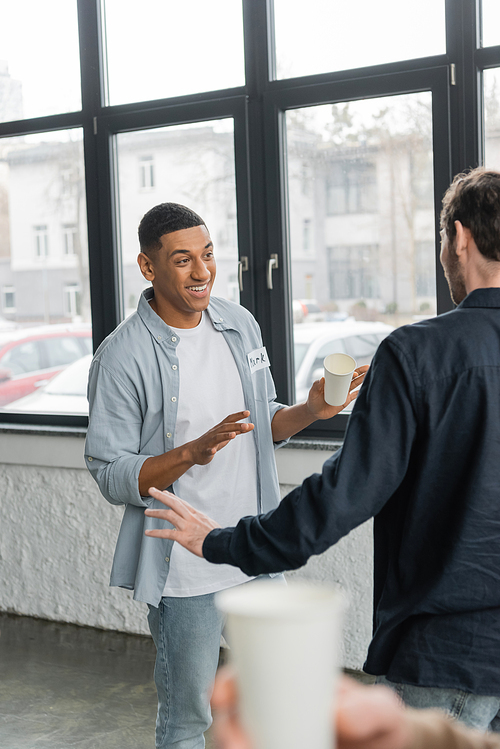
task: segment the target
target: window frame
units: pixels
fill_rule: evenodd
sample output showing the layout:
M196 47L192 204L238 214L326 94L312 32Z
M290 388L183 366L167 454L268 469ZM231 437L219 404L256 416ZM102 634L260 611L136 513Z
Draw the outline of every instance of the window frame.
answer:
M285 114L289 109L431 90L433 99L434 193L438 314L453 307L439 261L439 215L442 196L454 173L483 162L484 142L481 77L483 69L500 67L500 46L480 48L480 0L446 0L446 54L345 71L275 80L273 0L242 0L243 6L246 84L236 88L144 102L106 106L106 70L102 44L104 37L100 0L77 0L78 9L81 73L82 105L81 111L0 123L0 137L78 128L83 128L90 286L94 349L122 319L120 241L116 194L117 186L115 136L122 132L233 117L239 254L249 259L241 301L258 319L271 360L278 400L291 403L294 389L289 244L287 222ZM21 423L85 426L87 417L2 414L0 420ZM349 417L341 414L330 422L318 422L302 434L308 437L335 438L343 435ZM278 268L273 273L273 291L268 290L265 276L270 253L278 254Z
M5 314L14 314L16 311L16 287L12 285L3 285L2 288L2 312ZM13 306L9 307L6 305L7 297L8 295L12 295L14 303Z

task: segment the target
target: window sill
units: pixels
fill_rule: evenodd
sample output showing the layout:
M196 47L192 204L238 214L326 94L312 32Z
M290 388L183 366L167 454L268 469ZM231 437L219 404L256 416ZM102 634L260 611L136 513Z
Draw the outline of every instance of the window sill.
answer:
M84 441L86 433L85 427L23 424L2 422L0 426L0 447L1 463L5 464L54 468L85 469L84 452Z
M82 427L42 425L28 424L0 423L0 434L18 434L25 435L48 436L73 437L86 438L86 428Z
M275 452L279 480L280 484L290 487L301 484L305 478L314 473L320 473L324 462L336 452L342 446L342 441L338 439L306 439L301 437L292 438L288 443Z
M284 445L282 449L309 450L314 450L335 452L337 450L342 446L343 442L342 440L337 438L333 439L307 439L299 437L292 437L286 445Z
M86 434L86 427L23 424L9 423L0 423L0 448L1 462L7 464L78 469L86 468L84 458L84 441ZM337 439L307 439L295 437L275 453L280 483L289 486L300 484L308 475L321 471L323 463L340 448L342 442Z

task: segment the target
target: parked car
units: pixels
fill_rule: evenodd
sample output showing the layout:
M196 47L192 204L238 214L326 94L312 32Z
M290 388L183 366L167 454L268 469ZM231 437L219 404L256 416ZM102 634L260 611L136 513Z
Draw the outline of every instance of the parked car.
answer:
M92 334L90 325L76 324L51 325L0 333L0 407L29 394L45 384L65 367L85 355L92 353Z
M326 320L326 315L314 300L308 299L304 299L300 300L293 300L292 309L293 307L293 319L294 323L309 322L317 322Z
M37 391L30 394L5 406L3 410L17 412L88 415L88 404L86 395L89 369L93 354L89 354L72 363Z
M347 320L342 322L320 322L309 324L304 323L294 326L294 346L295 368L296 402L304 401L313 382L323 376L323 360L329 353L345 353L350 355L355 359L357 366L369 364L379 344L394 328L384 323L374 322L351 321Z
M373 322L347 321L343 322L321 322L294 326L296 402L304 401L313 382L323 376L323 360L328 354L338 352L350 354L355 359L358 366L369 364L379 344L394 328L383 323ZM70 365L36 392L9 404L4 410L36 413L57 413L88 414L88 405L86 395L88 372L92 358L90 354L81 358Z

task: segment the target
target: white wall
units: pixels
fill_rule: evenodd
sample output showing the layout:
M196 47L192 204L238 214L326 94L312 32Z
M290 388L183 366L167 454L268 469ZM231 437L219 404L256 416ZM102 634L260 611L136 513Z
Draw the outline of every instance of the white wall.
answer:
M0 484L3 488L0 498L0 610L42 618L147 635L146 606L133 601L130 592L108 586L112 555L123 509L109 504L103 499L83 463L83 438L69 432L63 436L55 429L50 436L0 431ZM357 529L327 552L311 559L305 567L287 575L289 579L303 578L341 584L350 599L344 634L344 666L361 669L370 637L372 589L372 545L370 523ZM283 495L313 471L320 470L323 461L332 453L323 450L286 448L276 452Z

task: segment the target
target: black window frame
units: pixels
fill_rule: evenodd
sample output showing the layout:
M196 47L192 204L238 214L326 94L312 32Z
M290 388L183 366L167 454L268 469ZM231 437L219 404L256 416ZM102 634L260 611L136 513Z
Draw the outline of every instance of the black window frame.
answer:
M91 304L94 349L121 321L121 264L119 254L119 218L117 214L115 135L130 131L230 117L234 119L234 142L239 255L248 258L248 271L244 273L241 303L253 313L261 325L264 341L270 353L278 400L291 404L294 392L290 260L287 221L285 114L289 109L431 90L433 99L434 188L436 271L438 314L453 308L439 260L439 215L442 197L453 175L483 162L484 142L481 75L484 69L500 67L500 46L481 48L481 0L446 0L446 54L351 70L275 80L273 0L242 0L244 25L245 85L229 89L116 106L105 105L106 80L100 0L77 0L78 8L82 101L82 111L0 123L0 138L74 128L83 128ZM84 426L89 422L85 416L1 414L0 421L38 424ZM329 438L343 436L349 416L341 414L328 422L318 422L303 432L303 436ZM266 285L267 265L271 254L278 254L278 267L273 273L273 290Z

